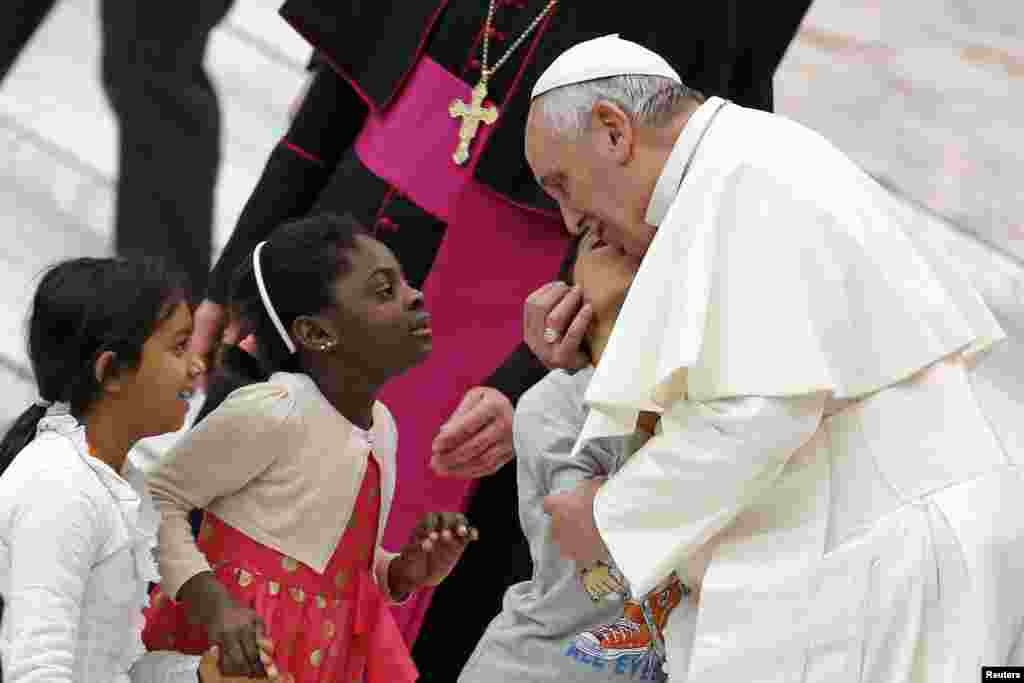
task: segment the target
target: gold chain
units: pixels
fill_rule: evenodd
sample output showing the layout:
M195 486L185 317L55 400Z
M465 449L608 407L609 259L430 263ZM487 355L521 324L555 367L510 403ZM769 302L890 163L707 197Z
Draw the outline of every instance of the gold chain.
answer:
M492 24L497 0L490 0L487 18L485 24L481 68L481 80L485 83L503 64L509 57L556 5L559 0L550 0L547 4L521 35L517 38L493 67L489 68L488 63L489 40L492 32Z

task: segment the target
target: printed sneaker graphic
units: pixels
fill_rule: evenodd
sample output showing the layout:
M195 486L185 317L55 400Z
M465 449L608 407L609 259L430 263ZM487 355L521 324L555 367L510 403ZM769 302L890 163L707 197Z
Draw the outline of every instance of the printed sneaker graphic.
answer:
M622 616L614 622L581 633L575 640L575 649L589 656L609 663L623 657L641 657L656 660L658 670L664 659L663 631L672 610L681 602L687 591L674 573L640 602L634 599L626 599ZM597 593L606 598L616 593L588 590L596 584L606 586L619 580L618 571L597 566L588 571L598 570L598 575L612 580L587 580L585 571L584 584L593 599Z

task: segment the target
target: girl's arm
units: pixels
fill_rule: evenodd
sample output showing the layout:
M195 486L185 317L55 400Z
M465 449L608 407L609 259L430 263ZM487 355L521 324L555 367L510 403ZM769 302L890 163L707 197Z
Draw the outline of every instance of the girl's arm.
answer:
M159 538L160 565L164 592L180 600L180 590L190 579L212 569L195 543L189 520L190 510L204 508L216 499L235 494L271 466L277 455L294 447L293 430L288 429L294 408L294 399L283 386L260 383L238 389L175 445L162 463L149 474L147 482L155 504L162 517Z
M19 493L20 501L13 515L10 539L10 582L4 614L4 628L9 638L7 654L3 662L5 683L71 683L74 679L76 645L85 586L104 540L105 532L97 504L91 500L71 472L54 470L37 475Z
M382 546L378 546L375 551L374 570L373 574L379 588L391 603L398 605L405 604L412 596L412 592L402 595L395 592L392 588L390 578L390 568L392 562L399 554L385 550Z

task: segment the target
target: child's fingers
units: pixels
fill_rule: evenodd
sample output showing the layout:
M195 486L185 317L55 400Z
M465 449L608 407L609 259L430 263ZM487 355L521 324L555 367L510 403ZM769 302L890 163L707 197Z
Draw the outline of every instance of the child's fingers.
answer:
M267 649L266 650L261 642L260 654L259 655L267 677L273 680L277 680L279 673L275 664Z
M464 539L468 537L470 532L470 526L467 518L462 513L448 512L440 513L440 537L446 541L451 541Z
M423 536L428 536L432 533L440 530L442 526L442 519L439 513L433 512L425 515L422 520L418 530Z

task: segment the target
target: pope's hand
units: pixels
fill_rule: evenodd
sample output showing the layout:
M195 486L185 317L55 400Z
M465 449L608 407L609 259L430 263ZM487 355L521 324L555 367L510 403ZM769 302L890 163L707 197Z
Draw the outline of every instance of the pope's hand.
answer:
M591 306L583 304L581 291L578 286L571 288L563 282L551 282L541 287L529 295L524 305L524 338L529 348L545 366L551 369L577 370L586 366L590 361L580 347L593 315Z
M493 474L514 457L512 441L512 426L513 408L511 402L504 394L490 387L476 387L467 391L462 401L439 432L432 445L431 467L438 475L466 479L475 479Z
M605 478L594 478L582 482L573 491L546 496L543 505L544 512L551 517L551 530L552 540L559 546L562 557L573 560L580 566L589 566L599 561L609 558L609 552L602 539L596 525L593 510L594 499Z

